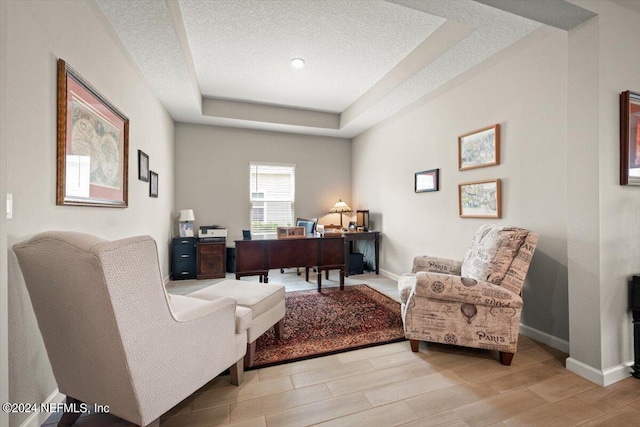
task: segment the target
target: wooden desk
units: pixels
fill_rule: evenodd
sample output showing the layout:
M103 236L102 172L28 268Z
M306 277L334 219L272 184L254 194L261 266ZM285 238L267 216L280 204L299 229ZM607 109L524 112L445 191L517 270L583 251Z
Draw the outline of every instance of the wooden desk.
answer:
M380 232L376 231L366 231L364 232L347 232L343 233L345 240L345 256L346 262L348 265L349 254L353 252L353 245L356 241L365 240L374 241L375 272L375 273L379 275L379 250ZM347 277L350 270L347 264L346 273Z
M323 270L327 272L334 269L340 269L340 288L344 290L345 262L345 248L348 248L344 237L340 236L336 237L308 237L296 239L271 239L235 240L236 280L244 276L259 275L261 280L268 282L268 270L273 269L305 267L307 282L309 278L309 268L314 267L318 269L317 282L320 291L322 279L321 274Z

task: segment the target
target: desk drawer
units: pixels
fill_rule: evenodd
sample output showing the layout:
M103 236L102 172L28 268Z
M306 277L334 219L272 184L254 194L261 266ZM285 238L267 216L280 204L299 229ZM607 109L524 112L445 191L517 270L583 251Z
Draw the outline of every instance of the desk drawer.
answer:
M172 274L173 280L196 279L196 266L195 262L175 262L173 265L173 270Z

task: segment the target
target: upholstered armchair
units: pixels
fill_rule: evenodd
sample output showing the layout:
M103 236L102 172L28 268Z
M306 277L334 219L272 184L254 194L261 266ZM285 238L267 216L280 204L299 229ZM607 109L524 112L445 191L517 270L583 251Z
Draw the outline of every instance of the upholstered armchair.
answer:
M448 344L499 351L500 363L510 365L517 348L520 316L523 304L521 292L537 243L537 234L521 228L489 225L484 225L476 232L462 262L453 260L426 256L415 256L412 272L401 276L398 283L402 308L405 335L410 341L412 350L417 353L420 341Z
M108 405L110 413L139 425L159 425L159 417L229 367L233 383L238 384L242 381L243 361L247 343L247 328L251 322L251 310L236 306L236 300L226 297L210 301L174 295L169 298L164 289L155 242L149 235L113 241L107 241L88 234L69 232L46 232L13 246L20 265L59 390L66 395L68 403L79 403ZM81 414L64 413L60 425L72 425Z

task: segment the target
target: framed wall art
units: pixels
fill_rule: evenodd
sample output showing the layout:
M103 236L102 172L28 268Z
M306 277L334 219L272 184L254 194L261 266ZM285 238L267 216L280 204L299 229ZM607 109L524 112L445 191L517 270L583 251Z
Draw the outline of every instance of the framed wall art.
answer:
M414 190L416 193L421 192L430 192L439 190L439 169L433 169L415 173L414 186Z
M56 204L61 205L77 205L111 207L128 207L128 146L129 120L102 95L63 60L58 59L57 114L57 175Z
M158 180L158 176L157 172L149 171L150 176L149 183L149 196L157 198L158 196L159 183Z
M501 218L501 183L499 179L493 180L471 182L459 184L459 216L465 218Z
M627 185L640 186L640 93L628 91L620 93L620 181L620 185Z
M491 166L499 164L500 152L500 125L496 124L488 127L464 134L458 137L458 162L459 170L463 170Z
M149 156L141 150L138 150L138 177L140 181L149 182Z

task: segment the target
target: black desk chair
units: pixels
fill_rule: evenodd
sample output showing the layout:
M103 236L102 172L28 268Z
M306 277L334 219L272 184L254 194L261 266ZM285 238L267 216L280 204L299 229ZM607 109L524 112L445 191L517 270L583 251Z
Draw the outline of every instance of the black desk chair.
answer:
M314 236L316 231L317 222L317 218L311 218L307 219L303 218L296 218L296 226L305 226L305 234L308 236ZM297 267L296 272L299 277L301 273L299 266ZM281 269L279 272L284 273L284 269ZM314 273L316 270L314 266Z

